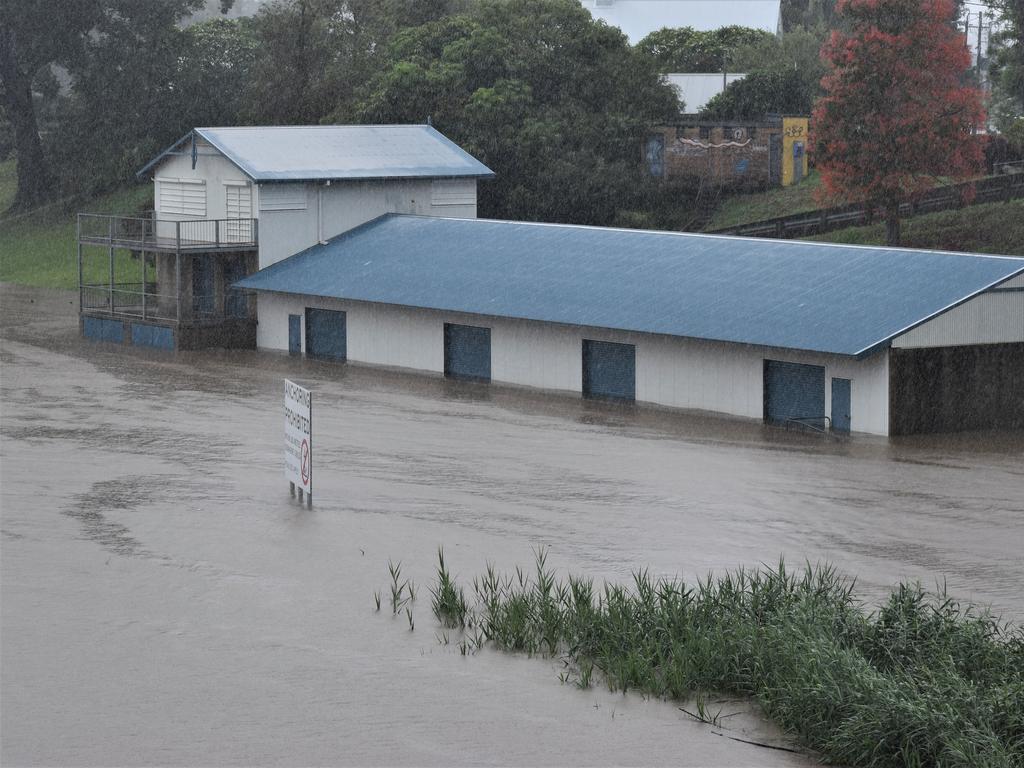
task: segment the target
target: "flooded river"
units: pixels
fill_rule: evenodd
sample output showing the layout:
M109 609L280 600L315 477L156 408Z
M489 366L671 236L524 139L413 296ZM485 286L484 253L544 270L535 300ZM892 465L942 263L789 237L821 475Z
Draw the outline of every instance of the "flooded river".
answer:
M827 560L858 579L858 591L870 604L898 579L943 580L956 597L988 604L1009 620L1024 621L1024 433L885 440L866 436L840 441L777 431L750 422L580 402L575 398L447 382L442 379L253 353L162 353L90 343L78 338L74 295L0 287L2 547L2 762L6 765L508 765L660 764L754 766L811 764L805 757L729 739L782 743L777 733L751 713L738 715L725 731L691 721L675 704L560 684L558 663L485 651L469 658L438 642L427 593L439 544L455 573L469 579L491 562L504 571L532 563L534 547L548 546L550 565L598 579L628 580L634 568L689 578L740 565ZM309 512L290 499L283 473L282 379L287 375L314 390L315 508ZM389 558L420 586L412 633L405 618L374 612L373 592L387 588Z

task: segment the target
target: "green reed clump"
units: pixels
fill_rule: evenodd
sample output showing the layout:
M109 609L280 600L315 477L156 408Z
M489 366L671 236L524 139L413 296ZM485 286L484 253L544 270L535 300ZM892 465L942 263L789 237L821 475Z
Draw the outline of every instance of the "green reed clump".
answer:
M456 584L445 564L443 549L439 547L438 554L439 563L438 572L438 585L430 591L433 597L432 606L435 615L443 626L451 628L466 628L466 618L469 611L469 607L466 601L463 589Z
M773 720L830 761L856 766L994 766L1024 768L1024 634L971 607L962 607L944 593L930 594L915 585L900 584L880 610L868 615L853 595L854 583L826 564L790 571L783 566L731 572L688 584L676 580L654 579L644 570L635 574L631 586L607 584L597 589L591 580L571 576L557 581L541 549L531 575L518 568L512 576L502 576L491 566L472 583L476 603L471 607L445 565L442 551L433 602L435 615L446 627L476 627L472 648L489 642L504 650L563 657L570 670L561 677L587 688L596 670L611 690L632 690L679 699L709 691L754 696Z

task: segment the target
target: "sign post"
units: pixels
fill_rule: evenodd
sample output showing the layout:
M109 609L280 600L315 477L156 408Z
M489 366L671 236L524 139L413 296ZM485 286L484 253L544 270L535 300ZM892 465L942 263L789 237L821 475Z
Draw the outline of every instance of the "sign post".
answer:
M289 481L291 495L294 496L297 488L299 502L302 503L305 494L308 506L312 507L312 400L311 391L285 379L285 477Z

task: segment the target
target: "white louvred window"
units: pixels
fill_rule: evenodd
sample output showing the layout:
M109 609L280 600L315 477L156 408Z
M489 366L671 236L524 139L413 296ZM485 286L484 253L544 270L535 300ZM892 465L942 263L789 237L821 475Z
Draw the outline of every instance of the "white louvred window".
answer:
M244 181L234 182L225 182L226 196L226 216L225 239L231 242L248 242L252 236L252 210L251 187L249 183Z
M206 216L206 188L204 180L163 178L157 177L156 181L159 192L159 209L161 214L192 216L202 217Z
M435 206L458 205L472 205L476 203L476 186L474 180L465 180L455 179L453 180L433 180L431 191L431 204Z
M276 184L261 184L259 190L259 206L261 211L290 210L301 210L307 207L305 186L297 184L274 183Z

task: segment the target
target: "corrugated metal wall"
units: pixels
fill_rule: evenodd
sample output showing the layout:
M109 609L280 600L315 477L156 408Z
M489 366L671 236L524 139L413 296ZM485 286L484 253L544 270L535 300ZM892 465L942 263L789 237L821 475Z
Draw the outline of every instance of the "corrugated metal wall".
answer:
M892 346L899 348L921 348L1003 343L1024 342L1024 279L1015 278L989 293L983 294L896 338Z

